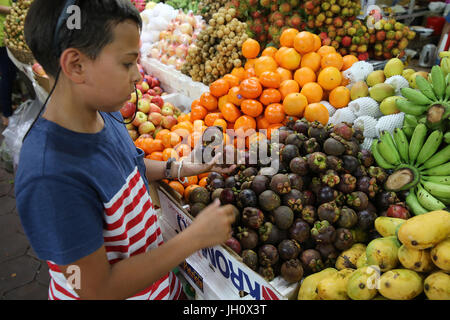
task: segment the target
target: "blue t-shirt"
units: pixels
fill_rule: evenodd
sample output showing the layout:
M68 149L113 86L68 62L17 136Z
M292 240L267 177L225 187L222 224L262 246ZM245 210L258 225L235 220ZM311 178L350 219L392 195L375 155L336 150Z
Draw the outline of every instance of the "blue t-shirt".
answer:
M105 124L103 129L97 134L76 133L43 118L38 120L24 142L21 152L15 184L15 188L18 211L26 234L39 259L51 261L58 265L68 265L96 251L104 244L105 204L111 201L124 186L133 171L139 172L147 193L148 183L145 176L144 153L134 145L125 126L111 118L107 113L101 113ZM116 119L124 120L119 112L112 114Z

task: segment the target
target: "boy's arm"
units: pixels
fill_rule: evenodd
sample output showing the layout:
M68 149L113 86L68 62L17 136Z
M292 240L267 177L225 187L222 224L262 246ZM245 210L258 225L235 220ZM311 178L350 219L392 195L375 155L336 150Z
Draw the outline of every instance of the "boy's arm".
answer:
M7 6L1 6L0 4L0 14L7 15L10 13L11 7Z
M200 249L225 242L231 235L231 225L235 219L231 205L220 207L220 202L215 202L198 215L192 225L161 246L144 253L122 260L111 266L108 261L105 250L103 246L92 254L72 264L80 267L80 288L74 288L81 299L93 299L97 300L114 299L127 299L149 287L188 257ZM66 272L69 266L59 266L68 279L72 275Z

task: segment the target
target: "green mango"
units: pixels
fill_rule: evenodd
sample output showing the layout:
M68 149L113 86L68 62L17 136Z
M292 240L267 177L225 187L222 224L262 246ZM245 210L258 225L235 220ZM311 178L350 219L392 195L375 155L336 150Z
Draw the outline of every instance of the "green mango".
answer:
M365 252L358 258L356 265L356 266L358 269L363 267L367 266L367 256Z
M347 295L353 300L371 300L376 296L378 292L376 288L377 278L377 271L370 267L366 266L355 271L350 277L347 282Z
M319 272L308 276L303 280L299 290L298 296L298 300L319 300L317 290L317 286L321 280L325 279L332 276L332 275L337 274L338 270L331 268L327 268Z
M371 241L367 246L366 252L367 258L367 264L370 266L374 265L379 267L383 272L396 268L399 263L398 254L398 250L401 245L395 236L388 237L378 238Z
M396 218L394 218L381 216L375 219L375 228L379 234L383 236L384 237L395 236L397 227L405 222L407 220Z

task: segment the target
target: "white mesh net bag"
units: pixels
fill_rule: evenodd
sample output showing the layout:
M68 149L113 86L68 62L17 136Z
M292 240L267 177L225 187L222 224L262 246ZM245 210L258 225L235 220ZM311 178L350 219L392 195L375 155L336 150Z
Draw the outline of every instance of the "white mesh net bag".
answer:
M354 122L354 127L360 128L363 132L364 137L368 138L372 138L376 137L377 133L375 128L378 122L377 119L374 118L370 116L362 116L357 118Z
M394 87L396 94L397 95L401 95L401 89L409 87L409 82L403 76L397 75L395 76L389 77L389 78L385 80L385 83L392 85Z
M336 110L336 111L332 117L330 118L329 123L336 124L340 123L345 122L353 124L353 123L356 118L355 114L352 111L349 107L345 107L347 108L343 108Z
M368 63L364 61L360 61L355 63L351 67L343 72L344 76L347 77L353 84L353 82L364 81L370 73L374 71L372 64Z
M354 113L356 117L365 116L370 116L376 118L382 117L382 113L380 112L379 105L377 101L369 97L363 97L357 99L350 102L348 106Z
M320 101L320 104L324 105L327 109L329 113L330 118L331 117L335 114L336 110L336 108L335 108L327 101Z
M395 114L384 116L379 119L375 128L376 132L378 137L382 131L387 131L391 133L392 134L396 128L401 128L403 125L404 117L404 113L399 113Z
M360 145L361 149L368 150L370 150L373 142L374 138L365 137L365 138L362 144Z

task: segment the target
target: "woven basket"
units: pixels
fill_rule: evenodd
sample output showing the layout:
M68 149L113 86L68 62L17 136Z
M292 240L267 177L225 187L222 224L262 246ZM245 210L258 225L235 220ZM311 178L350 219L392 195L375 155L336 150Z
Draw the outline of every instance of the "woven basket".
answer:
M35 60L33 55L31 51L25 51L19 50L9 47L8 48L15 58L22 63L31 65L33 64Z

